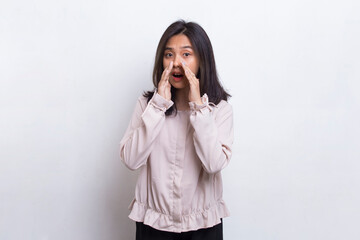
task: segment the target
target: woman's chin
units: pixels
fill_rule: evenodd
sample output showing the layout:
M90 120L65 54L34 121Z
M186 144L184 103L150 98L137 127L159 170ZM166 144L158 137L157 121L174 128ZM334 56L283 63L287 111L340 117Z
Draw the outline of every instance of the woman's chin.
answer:
M173 85L171 86L177 89L183 89L189 86L188 85L187 83L186 85L184 81L178 81L170 80L170 84Z

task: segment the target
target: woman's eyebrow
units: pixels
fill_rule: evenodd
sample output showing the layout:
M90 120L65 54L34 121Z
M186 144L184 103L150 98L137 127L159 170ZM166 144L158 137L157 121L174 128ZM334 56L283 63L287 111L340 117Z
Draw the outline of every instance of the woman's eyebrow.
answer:
M192 49L192 47L190 46L183 46L179 48L183 49L187 48ZM173 50L173 48L169 47L165 47L165 50Z

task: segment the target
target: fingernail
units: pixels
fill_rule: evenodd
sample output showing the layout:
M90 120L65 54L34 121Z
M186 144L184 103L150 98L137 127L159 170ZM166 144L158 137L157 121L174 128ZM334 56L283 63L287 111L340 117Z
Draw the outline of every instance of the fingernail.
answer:
M181 64L186 65L184 61L181 62L183 63Z

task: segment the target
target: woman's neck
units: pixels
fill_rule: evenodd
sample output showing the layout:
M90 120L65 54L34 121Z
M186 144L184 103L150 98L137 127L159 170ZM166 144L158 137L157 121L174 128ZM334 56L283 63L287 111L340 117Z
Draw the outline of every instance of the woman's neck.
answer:
M184 110L188 110L189 108L189 102L188 98L189 92L189 87L186 88L178 89L177 88L176 93L175 102L177 110L183 111Z

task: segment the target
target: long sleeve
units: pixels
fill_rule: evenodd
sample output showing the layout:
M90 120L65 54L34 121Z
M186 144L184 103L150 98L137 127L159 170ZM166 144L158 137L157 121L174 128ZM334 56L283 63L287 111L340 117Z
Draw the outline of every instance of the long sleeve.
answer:
M129 218L137 222L142 222L147 225L159 230L179 233L212 227L220 223L221 219L229 216L229 211L223 199L222 175L218 172L227 165L230 159L233 139L233 130L232 107L226 101L222 101L215 106L209 105L207 95L203 96L203 105L198 105L193 102L189 102L190 110L181 110L170 116L165 116L165 112L174 103L163 98L156 93L148 103L145 97L139 98L129 125L120 144L120 158L129 169L134 170L141 167L136 185L135 196L129 207L131 210Z
M158 135L165 121L165 111L173 105L173 101L165 99L155 92L151 100L147 104L145 98L139 98L138 100L129 125L120 143L120 147L119 154L121 159L128 168L132 170L137 169L146 163L149 156L152 150L154 141Z
M194 129L194 133L193 137L196 154L197 154L205 171L209 173L217 173L227 166L231 157L233 140L233 113L231 105L224 101L220 102L214 109L209 106L207 95L206 94L202 97L204 105L198 105L192 102L189 103L192 112L190 116L190 121ZM213 115L213 111L217 111L217 113Z

